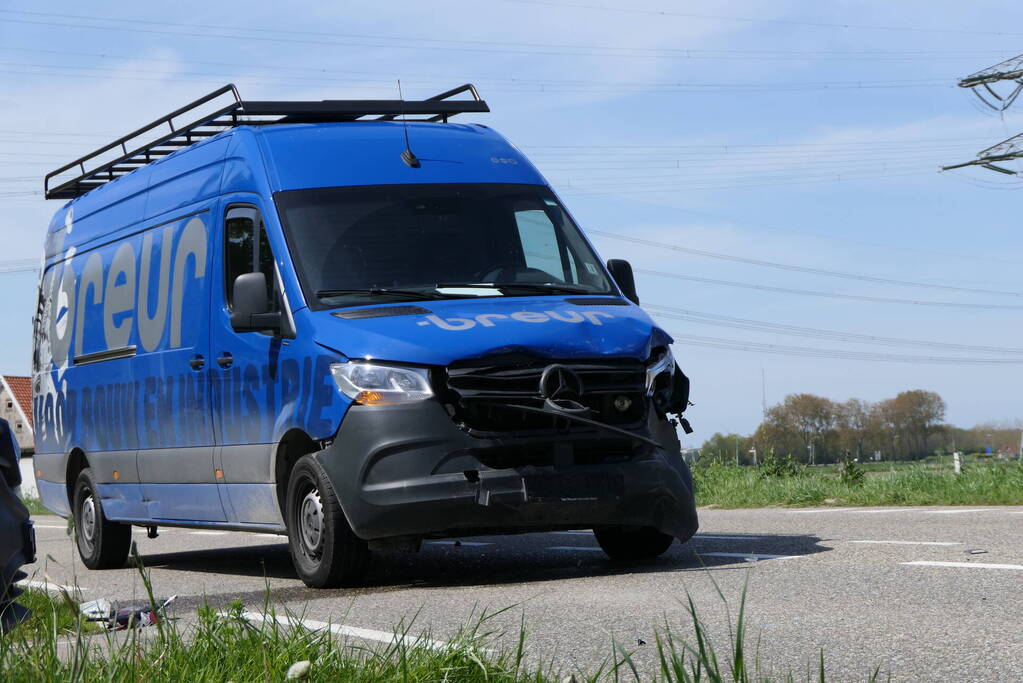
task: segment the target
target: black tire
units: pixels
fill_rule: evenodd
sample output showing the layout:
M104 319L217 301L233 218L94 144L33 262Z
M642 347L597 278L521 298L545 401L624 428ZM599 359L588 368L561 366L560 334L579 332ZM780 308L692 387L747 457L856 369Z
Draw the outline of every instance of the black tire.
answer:
M363 576L369 563L370 553L367 543L355 535L348 523L334 489L324 469L311 455L305 455L297 461L288 480L286 504L286 522L291 556L298 575L308 587L323 588L356 585Z
M625 561L640 560L656 558L668 550L674 539L671 535L665 534L651 527L600 527L593 530L594 535L599 545L611 559Z
M72 513L74 517L76 543L83 563L90 569L102 569L119 568L125 565L130 550L131 540L131 525L108 521L103 512L94 476L89 468L84 468L75 481Z

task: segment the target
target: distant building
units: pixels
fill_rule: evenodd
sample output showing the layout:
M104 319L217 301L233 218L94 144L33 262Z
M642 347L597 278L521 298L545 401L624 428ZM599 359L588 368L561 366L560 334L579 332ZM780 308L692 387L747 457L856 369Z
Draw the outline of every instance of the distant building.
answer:
M7 420L24 455L34 452L34 435L32 405L32 393L31 378L23 376L8 376L0 375L0 417Z

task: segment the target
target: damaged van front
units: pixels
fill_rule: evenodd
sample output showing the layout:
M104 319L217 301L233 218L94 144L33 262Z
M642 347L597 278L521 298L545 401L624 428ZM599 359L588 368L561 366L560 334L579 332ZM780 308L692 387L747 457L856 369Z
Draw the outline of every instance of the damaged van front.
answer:
M631 270L625 261L610 262L617 284L548 187L513 184L414 184L394 186L282 191L274 198L315 326L315 341L343 357L329 367L338 389L352 402L334 439L314 456L327 474L354 535L380 546L416 545L419 539L544 530L592 528L602 548L615 558L655 557L675 539L688 540L698 528L690 473L681 456L676 428L688 403L689 383L671 354L671 339L636 303ZM317 526L324 511L312 504L305 511ZM301 520L302 509L288 511Z

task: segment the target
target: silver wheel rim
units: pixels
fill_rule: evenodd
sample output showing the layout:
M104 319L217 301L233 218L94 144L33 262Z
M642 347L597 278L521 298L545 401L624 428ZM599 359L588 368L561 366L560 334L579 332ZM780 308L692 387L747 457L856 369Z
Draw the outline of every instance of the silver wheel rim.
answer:
M323 530L323 523L324 519L321 499L318 490L313 488L304 497L299 507L299 521L300 533L303 549L306 555L312 558L318 557L322 553Z
M96 526L96 515L95 502L93 497L90 493L83 500L80 507L80 527L79 534L87 550L91 550L94 545Z

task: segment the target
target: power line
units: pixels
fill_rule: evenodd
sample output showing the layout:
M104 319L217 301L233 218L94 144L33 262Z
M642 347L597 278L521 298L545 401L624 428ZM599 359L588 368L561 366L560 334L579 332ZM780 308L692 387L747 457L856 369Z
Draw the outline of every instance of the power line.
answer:
M329 45L349 47L385 47L389 49L450 51L529 55L612 56L618 58L692 59L805 60L807 55L774 57L764 53L728 55L727 51L716 51L717 55L678 48L616 47L591 45L511 42L504 41L443 39L390 35L357 34L249 27L245 28L174 22L8 10L0 10L4 14L129 24L125 26L84 25L78 21L50 21L39 19L1 19L6 23L66 27L78 30L87 29L236 40ZM921 58L917 55L888 55L877 57L859 52L847 56L818 53L814 58L820 60L865 61L898 61ZM185 30L169 30L157 28L143 28L139 26L167 26ZM931 61L943 55L926 56L926 61ZM270 35L238 35L239 32ZM297 37L287 38L282 35L292 35Z
M493 82L487 85L489 89L499 92L522 93L581 93L646 94L658 92L663 94L682 93L782 92L833 91L871 89L898 89L912 87L955 87L945 80L894 83L864 81L848 83L796 82L767 84L747 83L706 83L664 82L639 86L631 83L560 83L553 81L521 79L512 83ZM54 75L67 75L61 71L107 72L117 74L144 73L115 67L71 65L24 62L4 62L0 66L16 67L15 73L22 73L28 68ZM383 89L392 87L379 78L340 78L321 75L317 77L299 76L287 76L288 81L303 81L313 84L371 84ZM219 72L146 71L148 81L160 76L179 78L186 77L236 79L238 74L230 72ZM451 78L430 77L429 83L447 83ZM488 83L488 79L476 79L476 83ZM257 82L277 82L263 79ZM191 61L182 63L203 64Z
M894 304L963 309L996 310L1022 310L1023 305L1009 304L982 304L908 299L845 294L812 290L779 287L686 275L655 270L638 268L635 272L656 276L730 287L750 289L770 292L874 303Z
M624 172L641 170L645 173L625 176L586 176L574 178L560 174L596 171L600 169L574 168L549 169L562 179L554 185L582 189L594 189L609 188L629 191L635 188L645 190L659 188L682 191L705 184L726 180L731 184L761 181L765 179L772 181L812 180L827 176L867 178L883 172L906 171L936 173L940 170L935 159L931 159L929 164L922 161L854 161L829 163L825 161L820 163L804 162L781 163L763 168L758 167L733 169L721 164L712 167L701 173L699 169L667 166L655 167L614 167L606 170ZM675 173L657 174L645 172L649 170L675 170ZM540 164L540 169L547 169L546 165Z
M793 178L782 182L749 182L738 184L719 184L689 183L681 187L677 184L639 188L628 188L617 191L613 190L588 190L584 188L577 191L570 187L560 192L576 196L599 195L617 195L626 194L630 196L638 194L653 194L678 193L685 190L701 190L705 191L730 190L797 185L822 184L863 180L875 180L922 175L922 171L908 171L910 172L859 175L851 174L837 174L833 177L820 178L815 175L806 177Z
M722 260L793 272L798 272L837 278L892 285L936 290L1018 297L1023 297L1023 292L966 287L909 281L857 273L838 271L770 261L687 247L671 243L645 239L601 230L586 230L587 234L591 234L650 247Z
M605 80L565 79L527 79L523 78L473 75L475 83L502 83L512 85L534 85L546 90L550 86L579 89L586 92L588 88L597 88L615 91L645 91L654 89L695 88L767 89L776 88L789 89L796 88L841 89L904 87L922 87L938 85L953 86L948 79L942 78L886 81L863 81L791 82L763 82L735 83L647 81L609 82ZM0 51L22 52L76 57L88 57L104 61L165 63L175 65L187 64L192 65L251 69L260 68L275 71L293 71L318 74L321 78L329 74L345 74L359 76L363 78L345 77L341 82L380 82L364 76L370 75L389 80L394 76L393 72L376 72L364 70L349 70L319 67L300 67L277 64L263 65L250 62L219 62L143 57L102 53L4 46L0 46ZM464 74L458 75L405 73L405 77L447 83L452 79L463 78ZM813 57L814 53L792 53L807 57Z
M841 342L921 348L931 348L952 351L980 352L1023 356L1023 348L960 344L955 343L882 336L789 325L779 323L734 317L695 311L669 306L644 303L643 308L657 313L661 317L683 320L693 323L730 328Z
M822 349L811 347L792 346L743 341L723 338L688 335L669 331L675 339L675 344L748 352L765 353L806 358L831 359L895 363L954 365L974 366L979 365L1005 366L1023 363L1023 359L969 358L934 356L922 356Z
M640 14L662 17L669 16L746 23L764 23L821 28L871 30L903 32L1000 36L1021 36L1023 33L1004 32L1000 31L941 28L929 28L917 26L893 26L801 20L779 19L703 14L663 10L578 3L559 2L552 0L505 0L506 2L598 11Z

